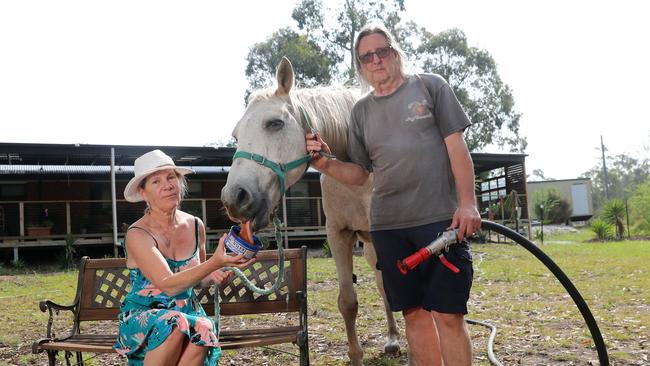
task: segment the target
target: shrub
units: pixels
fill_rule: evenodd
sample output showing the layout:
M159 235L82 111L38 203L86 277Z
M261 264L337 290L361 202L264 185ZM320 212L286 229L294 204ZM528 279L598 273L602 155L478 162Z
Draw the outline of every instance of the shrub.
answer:
M75 238L71 234L67 234L65 241L64 253L63 257L62 268L67 269L74 268L75 264L75 259L76 249L74 248Z
M605 203L600 216L601 220L602 219L616 228L616 235L618 239L622 239L624 235L625 227L624 223L625 217L626 212L625 205L620 199L612 199Z
M323 253L325 257L330 258L332 257L331 247L330 246L328 240L325 240L323 243Z
M638 186L634 191L628 202L629 203L630 217L631 225L636 235L650 235L650 181Z
M534 214L538 219L542 220L546 223L555 223L553 224L562 223L568 221L571 215L571 205L561 194L557 189L551 188L549 189L535 192L533 199ZM542 211L541 205L545 205Z
M591 223L591 229L596 235L598 240L607 240L613 237L612 236L613 226L607 222L601 219L596 218Z

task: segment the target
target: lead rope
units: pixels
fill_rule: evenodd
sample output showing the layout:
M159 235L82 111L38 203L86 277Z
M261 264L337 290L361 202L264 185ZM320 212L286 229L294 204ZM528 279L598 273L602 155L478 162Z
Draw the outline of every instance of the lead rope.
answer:
M274 214L273 218L274 230L274 234L278 249L278 274L274 283L270 288L260 288L250 281L240 269L235 267L223 267L222 270L230 270L234 272L237 277L241 279L246 288L253 292L263 296L271 294L277 291L284 281L285 272L284 259L284 244L281 230L282 224L278 217ZM214 303L214 315L213 320L216 326L217 339L219 339L220 331L220 293L219 286L215 284ZM288 294L286 300L289 301Z
M307 129L311 132L315 139L319 134L318 131L314 128L308 115L305 110L302 106L299 106L304 118L303 129ZM320 152L319 150L319 155L331 159L336 159L335 155L321 150Z

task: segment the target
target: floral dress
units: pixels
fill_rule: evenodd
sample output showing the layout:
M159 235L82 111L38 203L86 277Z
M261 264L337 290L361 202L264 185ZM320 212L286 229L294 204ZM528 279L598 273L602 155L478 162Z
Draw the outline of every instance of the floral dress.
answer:
M130 268L130 279L132 287L121 307L121 312L118 317L119 323L119 335L114 347L117 352L127 357L129 366L143 366L145 354L163 343L167 337L171 334L175 327L186 335L192 344L209 347L205 361L204 366L216 366L221 353L216 333L216 327L212 319L208 317L198 301L192 288L174 296L168 296L156 287L136 268ZM179 261L166 258L167 263L172 272L176 273L199 264L198 235L195 251L191 257ZM132 228L144 229L133 226Z

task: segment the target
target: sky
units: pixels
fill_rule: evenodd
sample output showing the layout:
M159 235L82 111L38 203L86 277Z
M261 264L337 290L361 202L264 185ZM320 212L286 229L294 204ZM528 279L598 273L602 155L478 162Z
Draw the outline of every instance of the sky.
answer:
M249 48L283 27L296 25L290 16L296 0L204 1L155 1L28 0L0 2L0 142L173 146L202 146L209 143L228 141L232 130L244 111L243 96L248 85L244 73ZM547 178L574 179L599 163L601 135L609 155L627 154L647 158L650 141L650 118L646 108L650 102L650 53L648 7L643 1L624 0L612 1L508 1L486 0L464 1L406 0L403 18L413 20L434 34L453 27L465 31L470 45L487 50L495 59L501 79L512 88L517 112L522 113L521 132L528 140L526 167L528 175L539 168ZM338 3L324 0L326 7ZM486 152L509 152L492 148Z

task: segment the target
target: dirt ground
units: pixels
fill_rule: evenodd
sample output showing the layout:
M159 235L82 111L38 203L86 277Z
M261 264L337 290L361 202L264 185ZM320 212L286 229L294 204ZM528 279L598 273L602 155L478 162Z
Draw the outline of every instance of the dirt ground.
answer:
M546 314L530 313L530 322L513 322L493 323L499 328L509 327L510 331L505 334L497 333L494 349L495 356L504 365L599 365L597 354L590 339L583 337L584 323L579 319L552 324L550 329L543 329L539 324ZM342 330L342 318L336 309L324 309L318 304L310 303L309 326L309 345L312 365L348 365L346 340ZM382 350L386 331L381 308L376 303L369 312L370 305L361 303L358 322L364 326L359 335L365 352L364 365L380 366L408 365L401 314L396 316L402 336L400 341L401 353L396 355L385 355ZM281 351L257 348L226 352L219 364L234 366L277 365L298 365L298 360L286 353L297 354L297 347L290 345L282 345L275 348ZM31 355L31 345L37 334L43 334L45 324L40 324L38 329L18 329L22 341L17 348L0 343L0 366L29 365L47 365L46 354ZM650 332L645 335L625 340L608 340L608 350L611 355L624 350L633 356L628 361L619 359L611 365L624 366L650 365L648 345ZM480 325L469 325L474 353L474 365L489 365L486 348L490 330ZM124 360L115 355L100 355L86 354L83 358L92 358L86 365L125 365ZM333 279L309 284L308 293L313 294L326 291L336 294L338 283ZM472 295L470 306L477 314L485 306L493 306L494 301L478 293ZM374 280L368 274L359 276L357 291L374 289ZM238 323L246 320L229 318L222 323L224 327L237 327ZM255 319L270 326L279 320L272 316ZM94 331L111 330L116 333L114 324L101 324ZM332 337L332 329L341 329L336 337ZM62 358L58 364L66 364ZM650 311L650 307L643 310Z

